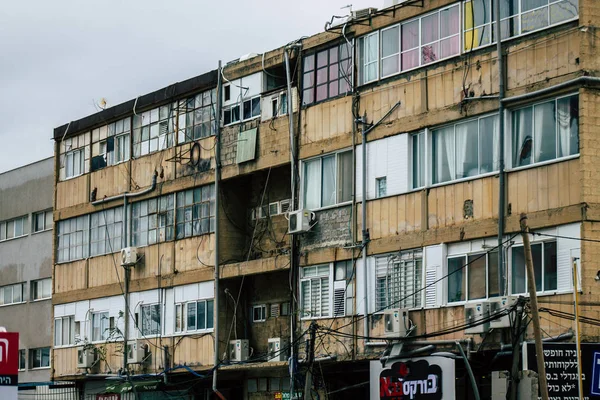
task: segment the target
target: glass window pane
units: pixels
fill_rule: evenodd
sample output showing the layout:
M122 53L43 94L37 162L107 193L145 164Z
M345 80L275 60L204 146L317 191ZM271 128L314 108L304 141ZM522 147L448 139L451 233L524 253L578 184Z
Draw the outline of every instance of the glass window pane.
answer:
M421 19L421 43L425 44L433 42L439 39L439 17L438 13L435 13L422 18Z
M208 329L213 328L214 322L214 300L210 300L206 302L207 314L206 320L207 318L206 327Z
M541 7L548 4L548 0L522 0L522 12L528 11L533 9L536 8Z
M455 155L456 159L456 179L478 175L478 120L468 122L456 125L456 151Z
M532 108L530 107L529 107L515 111L512 115L513 123L512 130L513 164L514 167L528 165L532 163L533 126L532 117Z
M497 159L498 157L499 135L499 121L498 116L490 116L479 120L479 142L480 164L480 173L485 173L495 171L499 168Z
M512 293L515 294L525 293L526 289L526 279L525 281L526 272L524 251L524 247L513 247L512 252Z
M459 6L453 6L453 7L440 11L440 38L444 38L450 36L459 34L460 25Z
M314 55L309 55L304 57L304 61L303 66L304 71L310 71L314 69L315 55L313 54Z
M347 152L338 153L338 164L337 187L337 203L340 203L352 200L352 165L353 159L351 150Z
M382 58L399 53L400 50L399 45L400 47L399 38L400 40L399 34L400 26L395 26L395 27L381 31L381 49L382 53L381 56Z
M468 257L469 266L468 267L468 300L481 299L486 297L486 285L482 283L486 281L486 255L478 254L480 255L473 255Z
M555 100L538 105L534 107L534 155L535 162L551 160L556 158L556 109Z
M521 19L522 33L526 33L532 31L548 26L548 7L543 8L539 9L525 13L523 13Z
M544 246L544 285L543 290L547 291L550 290L557 290L557 246L556 242L545 242L543 248Z
M550 12L549 10L550 18L550 24L556 24L577 17L579 13L578 8L578 0L566 0L556 3L550 5Z
M454 126L444 128L433 131L432 136L433 169L432 174L434 184L448 181L454 179L455 175L455 169L454 134Z
M488 261L488 297L495 297L500 295L499 285L499 281L498 260L498 251L493 251L487 255Z
M465 257L459 257L455 258L448 258L448 302L456 302L465 300L465 289L466 287L463 267L465 262Z
M194 302L187 304L187 329L190 330L195 330L196 328L196 308L197 304Z
M203 301L201 301L197 303L197 329L206 329L206 303Z
M336 171L335 156L330 156L322 158L322 172L321 177L322 181L322 185L321 206L324 207L336 204L336 196L335 183Z
M307 209L315 209L320 207L321 182L320 175L320 159L314 160L305 163L303 181L304 179L304 207Z
M542 244L532 244L531 249L533 261L535 279L536 289L538 292L543 290L542 281L542 277L543 273L542 271L543 267L542 254Z
M579 106L578 95L557 99L557 120L558 142L558 157L563 157L576 154L579 152Z

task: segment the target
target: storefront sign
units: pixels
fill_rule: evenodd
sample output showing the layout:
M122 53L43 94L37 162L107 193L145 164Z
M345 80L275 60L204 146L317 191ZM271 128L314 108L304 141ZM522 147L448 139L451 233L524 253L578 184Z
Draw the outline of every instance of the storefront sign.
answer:
M548 395L554 400L559 400L578 397L578 364L576 347L575 343L543 343L545 367L548 384ZM590 343L582 343L581 348L581 366L584 398L600 398L600 363L600 344ZM537 361L534 343L527 343L523 353L523 369L528 369L537 372Z
M371 361L370 368L370 400L453 400L455 396L454 388L455 380L455 363L453 359L441 357L421 357L423 358L401 359L389 361L384 369L380 361Z
M120 394L97 394L96 396L96 400L121 400Z
M275 395L275 399L278 400L290 400L303 399L303 395L302 392L295 392L293 397L291 396L289 391L285 392L276 392Z
M17 400L18 384L19 348L19 333L14 333L0 332L0 399L7 400Z

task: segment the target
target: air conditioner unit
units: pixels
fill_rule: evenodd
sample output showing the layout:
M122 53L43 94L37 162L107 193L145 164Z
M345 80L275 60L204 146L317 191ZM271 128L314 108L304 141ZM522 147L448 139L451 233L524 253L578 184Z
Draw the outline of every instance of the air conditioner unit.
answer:
M121 250L121 256L122 260L121 265L126 266L131 266L136 264L137 262L137 248L135 247L126 247Z
M268 213L269 211L269 216L274 216L279 214L279 202L274 202L269 204Z
M301 233L309 231L315 218L315 213L308 210L303 209L290 212L288 217L289 227L289 233L292 234L297 233Z
M392 336L397 337L401 336L405 336L407 331L407 327L409 323L408 318L408 310L406 309L394 308L396 309L389 309L384 311L384 335L388 337Z
M505 309L512 307L517 301L517 296L508 296L506 297L500 297L489 299L489 311L490 315L494 315L500 312ZM491 321L490 322L490 328L510 328L510 315L505 315Z
M355 19L363 18L371 16L371 15L377 11L377 8L369 7L370 8L361 9L354 11L352 11L352 18Z
M146 355L145 352L145 345L139 341L127 341L127 364L142 364L145 360Z
M481 324L480 321L488 317L489 315L489 304L485 302L470 304L465 305L465 324L469 325L472 324L478 324L475 326L464 329L466 334L481 334L487 332L489 329L489 322Z
M239 362L248 360L249 354L249 341L246 339L239 339L237 340L231 340L229 344L229 357L230 361L235 361Z
M81 369L90 368L94 367L95 359L95 348L92 348L81 346L77 350L77 368Z
M287 350L288 344L287 340L280 338L268 338L268 362L281 362L286 361L288 357Z

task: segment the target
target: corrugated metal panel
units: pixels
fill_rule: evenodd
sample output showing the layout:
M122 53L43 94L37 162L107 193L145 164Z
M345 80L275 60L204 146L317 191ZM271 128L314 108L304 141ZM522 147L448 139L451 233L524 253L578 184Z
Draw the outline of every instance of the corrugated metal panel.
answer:
M38 386L33 389L25 390L19 390L18 395L18 400L79 400L79 394L78 389L69 383L64 383L65 388L60 388L60 382L51 387L47 386Z
M239 133L238 137L237 148L236 163L240 163L253 160L255 159L256 147L256 138L257 130L258 129L255 128L245 131Z

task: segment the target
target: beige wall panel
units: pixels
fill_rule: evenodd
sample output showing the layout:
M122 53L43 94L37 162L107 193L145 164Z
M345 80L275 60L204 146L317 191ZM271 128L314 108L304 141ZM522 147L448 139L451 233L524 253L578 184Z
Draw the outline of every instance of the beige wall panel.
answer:
M82 175L82 176L57 183L57 192L56 209L59 210L63 208L69 207L89 202L89 198L88 175Z
M166 150L146 155L131 161L131 170L132 188L136 190L136 187L142 188L149 187L152 182L152 176L155 171L160 175L162 171L163 178L158 178L158 182L173 180L175 177L175 163L172 161L166 161L173 158L175 154L175 148L171 148Z
M55 265L54 278L54 292L58 293L87 288L87 260L74 261L74 262L59 264Z
M214 234L198 236L177 241L175 245L175 269L180 272L204 268L208 266L214 266Z
M184 337L177 346L173 358L174 365L183 365L194 366L209 365L213 364L214 345L212 333L205 335L201 335L190 337Z
M300 146L306 145L316 141L333 138L341 135L350 133L352 130L352 116L351 107L352 99L350 95L345 97L326 102L306 108L302 117L302 133L300 136Z
M116 195L122 194L129 191L129 161L113 166L107 167L91 173L90 176L90 186L92 191L95 187L97 189L96 198L99 199Z
M160 275L165 275L173 272L173 255L175 242L171 241L143 247L145 248L138 249L139 257L143 257L142 261L132 272L132 280L148 278L155 278Z
M112 284L117 284L120 280L122 283L124 278L123 269L121 266L121 259L120 252L107 255L93 257L89 259L88 288Z

